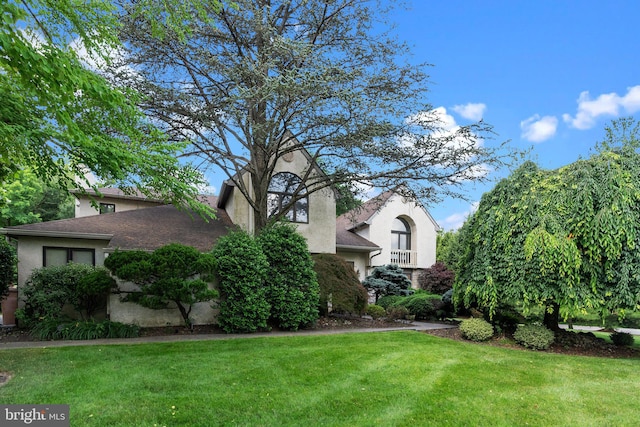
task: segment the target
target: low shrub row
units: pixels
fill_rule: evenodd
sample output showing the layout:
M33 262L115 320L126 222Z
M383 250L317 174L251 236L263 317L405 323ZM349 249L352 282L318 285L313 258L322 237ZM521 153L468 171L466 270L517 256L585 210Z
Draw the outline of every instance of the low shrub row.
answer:
M139 336L139 327L135 325L125 324L106 320L101 322L89 321L80 321L48 319L41 321L34 325L30 332L32 336L40 340L85 340L107 338L130 338Z

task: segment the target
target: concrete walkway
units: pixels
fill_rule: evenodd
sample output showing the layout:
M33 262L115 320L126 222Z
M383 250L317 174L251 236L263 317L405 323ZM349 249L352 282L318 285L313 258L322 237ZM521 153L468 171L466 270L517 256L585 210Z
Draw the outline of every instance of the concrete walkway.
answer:
M357 333L402 331L407 330L420 331L453 328L458 327L454 325L413 321L410 325L396 327L378 328L365 328L314 330L304 330L292 332L264 332L248 334L205 334L183 335L169 335L129 338L100 339L92 340L71 340L11 342L0 343L0 349L33 348L45 348L69 346L110 345L127 345L147 343L190 341L222 340L267 337L289 337L319 335L329 335L347 333Z
M601 330L604 328L601 326L587 326L573 325L573 330L586 331L592 332ZM632 335L636 335L640 336L640 329L625 328L621 328L617 327L619 328L614 328L615 331L620 332L624 332L628 333ZM569 326L566 324L559 324L560 328L565 329L569 329Z

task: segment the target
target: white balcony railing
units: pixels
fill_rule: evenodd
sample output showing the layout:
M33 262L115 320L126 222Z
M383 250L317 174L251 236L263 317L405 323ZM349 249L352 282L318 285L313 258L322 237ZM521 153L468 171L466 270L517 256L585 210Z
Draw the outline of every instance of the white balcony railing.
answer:
M417 252L409 250L391 250L390 263L398 265L403 268L417 268Z

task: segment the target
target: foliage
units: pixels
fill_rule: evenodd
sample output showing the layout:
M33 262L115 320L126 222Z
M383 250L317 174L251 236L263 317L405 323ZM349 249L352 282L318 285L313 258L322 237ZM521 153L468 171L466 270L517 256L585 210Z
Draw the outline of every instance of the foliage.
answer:
M387 295L379 298L376 304L381 306L386 309L387 309L394 306L401 305L401 303L405 298L405 297L397 295Z
M337 193L336 200L336 216L339 216L343 214L359 207L363 204L362 200L357 197L358 192L353 183L348 182L346 183L342 183L335 185L336 193Z
M436 240L436 261L439 262L444 263L447 268L454 271L456 267L458 258L460 257L460 250L461 252L459 237L459 230L441 231L438 232Z
M25 302L24 307L18 310L16 315L23 324L23 326L30 327L44 320L59 320L63 315L63 309L67 304L72 306L77 314L83 319L92 318L96 311L106 305L106 298L110 290L114 287L115 283L104 268L83 264L70 263L62 266L50 266L34 270L21 289L21 296Z
M278 327L287 330L296 330L317 320L320 292L317 277L313 267L313 261L309 252L306 241L295 229L291 224L273 223L262 230L257 238L257 242L265 256L269 265L269 272L264 280L267 291L267 300L271 306L271 318L276 322Z
M374 293L376 304L380 296L391 295L410 295L414 292L411 288L411 282L406 276L402 269L396 264L390 264L382 266L375 267L370 275L365 278L363 285L368 291Z
M632 334L624 332L616 332L611 333L610 338L613 343L618 346L632 346L634 343L634 338Z
M209 288L209 282L214 269L214 261L211 254L202 254L195 248L175 243L158 248L152 253L140 251L116 251L105 259L105 265L114 275L123 280L133 282L139 287L138 291L129 292L119 291L126 294L122 301L130 301L151 309L160 309L167 308L171 302L178 308L186 326L192 326L190 314L195 303L210 301L218 296L218 292Z
M286 218L287 210L301 198L318 191L326 191L333 184L361 184L386 189L395 187L399 181L405 182L408 196L434 201L448 195L461 196L460 182L485 180L487 167L500 167L508 154L479 140L491 137L491 127L482 122L447 130L440 112L424 102L429 83L423 65L408 61L409 48L388 30L377 25L393 7L378 8L363 0L316 3L303 0L276 0L270 1L236 0L218 10L187 5L183 28L177 33L163 13L144 17L131 12L137 1L123 1L121 37L129 49L122 62L135 68L136 74L112 72L117 79L149 96L139 104L177 140L192 142L190 154L224 171L254 210L254 229L258 231L268 224L267 188L281 157L297 150L306 150L325 172L307 180L306 194L298 192L274 219ZM146 4L158 7L166 1L148 0ZM177 83L166 76L176 76Z
M54 2L46 0L3 1L0 23L0 118L0 182L13 181L21 169L29 166L44 182L56 182L61 189L76 187L79 178L86 187L93 186L84 175L89 169L100 180L125 188L135 187L149 195L195 209L204 214L211 214L211 210L197 200L197 185L204 181L191 165L179 161L177 157L187 144L171 140L148 120L134 102L142 98L126 85L116 88L95 70L111 62L111 57L122 54L117 32L119 27L116 5L106 0L62 0Z
M17 258L15 248L7 242L6 238L2 237L0 240L0 299L8 294L8 290L11 285L15 283L17 272Z
M387 315L387 318L394 320L403 319L405 319L410 313L408 308L401 305L390 306L386 311Z
M640 179L639 126L630 119L615 120L607 130L607 138L588 159L583 159L554 171L545 171L528 161L483 197L477 210L460 230L463 250L456 278L456 296L468 306L474 303L488 308L490 315L494 314L499 302L521 302L525 311L541 305L546 308L545 325L553 329L557 328L559 312L568 318L589 309L605 316L612 311L635 310L640 289L640 252L637 247L640 230Z
M492 317L488 317L488 313L484 315L485 320L489 321L495 327L498 332L514 333L520 323L523 323L525 319L518 311L511 307L503 305L500 305Z
M546 350L554 342L555 337L554 333L543 325L539 324L525 324L518 326L513 336L518 343L528 348L536 350Z
M455 275L443 262L436 262L435 264L421 272L418 278L418 283L420 288L434 294L442 295L443 294L453 287Z
M372 317L374 320L377 319L384 317L386 313L386 310L382 306L374 304L371 304L367 306L366 310L366 314Z
M139 327L135 325L124 324L107 320L101 322L89 321L73 321L54 319L47 319L36 323L30 332L32 336L40 340L87 340L107 338L130 338L139 336Z
M326 316L329 312L342 313L362 314L367 306L368 295L366 290L360 282L357 275L352 266L339 256L332 254L316 254L312 256L320 290L320 313Z
M0 191L0 226L11 226L74 217L74 197L65 190L57 187L55 183L49 185L28 168L16 172L13 177L8 177Z
M268 271L269 265L266 257L257 243L247 232L239 230L231 232L218 240L213 252L216 263L216 271L220 293L218 324L228 333L237 332L254 332L258 330L268 330L267 321L270 315L270 305L267 299L267 291L264 285Z
M493 336L494 332L493 326L488 322L483 319L477 318L464 319L460 324L459 328L464 338L469 340L476 341L485 341L489 339Z

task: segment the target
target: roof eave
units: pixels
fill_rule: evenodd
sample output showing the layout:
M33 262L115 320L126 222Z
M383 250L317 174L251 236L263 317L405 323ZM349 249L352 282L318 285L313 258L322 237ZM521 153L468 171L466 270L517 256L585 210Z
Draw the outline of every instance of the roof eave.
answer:
M0 233L11 237L16 236L36 237L59 238L81 239L88 240L86 239L95 240L104 240L108 241L112 239L114 234L90 233L67 232L61 231L49 231L25 229L12 229L0 228Z

